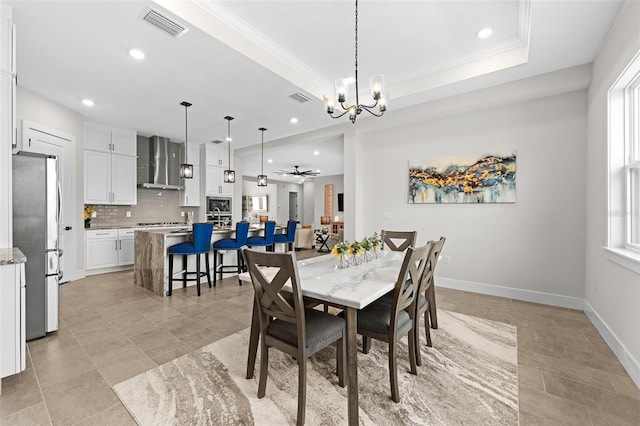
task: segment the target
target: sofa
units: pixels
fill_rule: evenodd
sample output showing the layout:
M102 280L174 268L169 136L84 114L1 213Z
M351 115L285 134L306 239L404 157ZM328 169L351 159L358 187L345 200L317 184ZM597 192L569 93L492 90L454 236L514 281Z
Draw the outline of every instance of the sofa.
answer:
M295 235L294 245L294 249L305 248L313 248L315 245L315 235L311 226L302 226L298 225Z

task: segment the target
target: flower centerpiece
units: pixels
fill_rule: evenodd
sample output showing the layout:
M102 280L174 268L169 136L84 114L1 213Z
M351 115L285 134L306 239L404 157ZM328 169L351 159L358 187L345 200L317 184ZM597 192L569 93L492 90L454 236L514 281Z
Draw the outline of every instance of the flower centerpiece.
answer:
M337 259L335 266L336 269L343 269L348 267L348 263L345 257L348 251L350 246L348 242L342 241L334 245L331 252Z
M360 243L360 245L363 250L363 261L366 262L370 261L371 259L370 253L373 249L373 245L372 238L374 237L365 237Z
M381 235L377 234L377 232L374 232L373 236L369 237L370 243L371 241L373 257L376 258L378 257L378 251L382 249L382 240Z
M90 228L91 220L91 216L94 211L94 206L92 205L85 205L84 210L84 216L85 228Z
M349 246L349 253L352 257L352 263L353 265L357 265L361 263L361 260L360 255L365 251L362 247L360 242L356 241L353 241Z

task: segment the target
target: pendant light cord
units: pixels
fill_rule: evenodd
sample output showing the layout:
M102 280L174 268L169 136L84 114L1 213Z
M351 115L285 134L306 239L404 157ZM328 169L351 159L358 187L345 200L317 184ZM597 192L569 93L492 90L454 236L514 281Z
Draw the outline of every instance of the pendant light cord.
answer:
M187 114L188 106L185 105L185 164L189 163L188 162L188 121Z
M359 105L358 82L358 0L356 0L355 3L355 84L356 100L355 105L357 109Z

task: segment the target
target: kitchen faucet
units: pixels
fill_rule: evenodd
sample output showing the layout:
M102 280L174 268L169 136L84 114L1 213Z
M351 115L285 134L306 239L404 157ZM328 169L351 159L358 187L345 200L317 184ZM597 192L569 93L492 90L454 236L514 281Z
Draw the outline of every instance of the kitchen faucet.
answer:
M214 212L217 212L218 222L218 227L221 227L221 212L219 208L217 207L215 207L214 210Z

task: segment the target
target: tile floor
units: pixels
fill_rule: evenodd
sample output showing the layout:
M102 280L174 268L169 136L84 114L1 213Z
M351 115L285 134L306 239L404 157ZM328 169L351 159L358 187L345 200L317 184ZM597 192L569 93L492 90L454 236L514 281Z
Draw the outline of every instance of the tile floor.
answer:
M112 385L247 327L250 321L253 292L250 286L238 286L236 278L226 278L213 290L204 285L202 295L198 299L193 288L175 290L172 297L162 298L134 286L132 271L93 276L60 286L60 331L28 343L27 369L22 373L3 379L0 401L0 425L126 425L135 423L112 390ZM577 311L458 291L437 288L438 308L514 324L518 327L519 402L521 425L640 425L640 392L584 314ZM299 257L314 255L315 251L299 251Z

